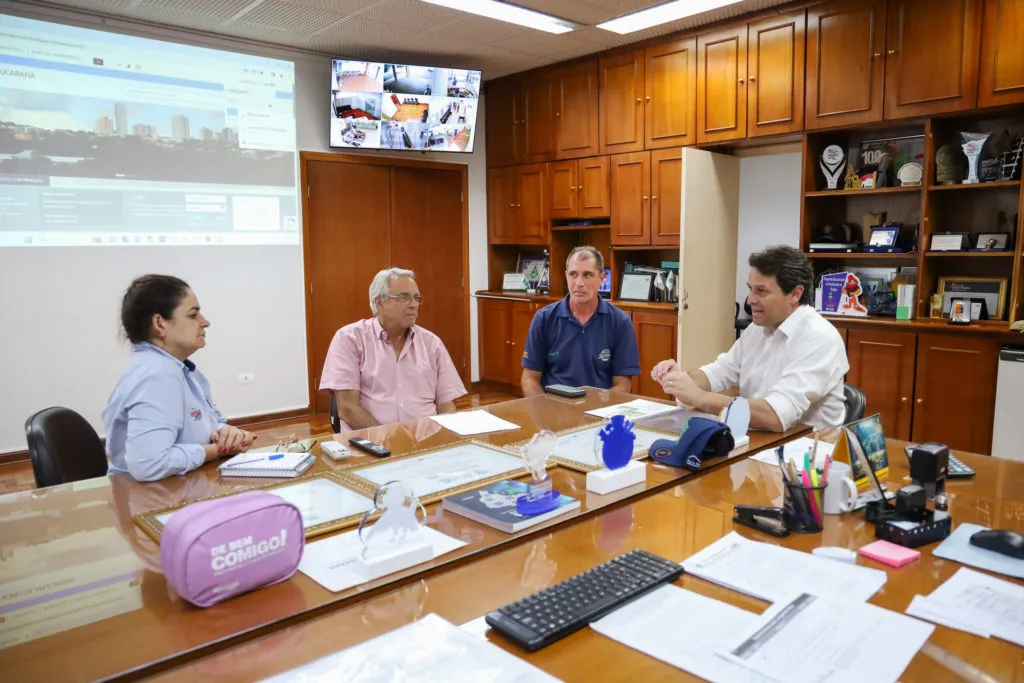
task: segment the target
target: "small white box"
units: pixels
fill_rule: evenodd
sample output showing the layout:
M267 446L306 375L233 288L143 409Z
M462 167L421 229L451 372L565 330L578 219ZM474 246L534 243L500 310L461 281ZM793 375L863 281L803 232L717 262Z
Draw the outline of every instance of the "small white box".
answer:
M412 539L403 543L395 544L394 548L385 548L376 550L371 553L357 556L353 562L352 569L366 581L376 579L407 568L433 559L434 553L432 544L418 539Z
M612 471L606 468L586 473L586 485L587 491L603 495L615 491L646 481L646 463L633 460L623 467Z

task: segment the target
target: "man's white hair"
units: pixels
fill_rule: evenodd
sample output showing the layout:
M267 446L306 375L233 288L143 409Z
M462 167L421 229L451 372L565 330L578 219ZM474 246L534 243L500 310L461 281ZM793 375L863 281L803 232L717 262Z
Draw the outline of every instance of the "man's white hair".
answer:
M395 267L391 267L380 271L376 274L371 283L369 289L369 300L371 311L375 317L378 313L378 305L380 301L390 295L390 284L393 279L405 277L415 280L415 276L414 271Z

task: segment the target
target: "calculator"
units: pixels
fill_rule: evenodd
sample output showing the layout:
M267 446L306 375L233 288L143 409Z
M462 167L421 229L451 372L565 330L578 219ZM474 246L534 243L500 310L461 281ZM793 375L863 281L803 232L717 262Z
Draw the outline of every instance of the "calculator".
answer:
M969 478L975 476L976 471L951 454L948 458L947 477L951 479L958 478ZM907 444L904 449L909 461L912 450L918 444Z

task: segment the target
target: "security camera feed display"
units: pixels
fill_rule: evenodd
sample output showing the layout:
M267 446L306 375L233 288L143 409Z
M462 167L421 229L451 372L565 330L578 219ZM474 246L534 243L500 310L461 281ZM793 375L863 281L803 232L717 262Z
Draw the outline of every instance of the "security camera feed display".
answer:
M481 71L335 59L332 63L330 145L334 147L420 151L472 152L481 84Z

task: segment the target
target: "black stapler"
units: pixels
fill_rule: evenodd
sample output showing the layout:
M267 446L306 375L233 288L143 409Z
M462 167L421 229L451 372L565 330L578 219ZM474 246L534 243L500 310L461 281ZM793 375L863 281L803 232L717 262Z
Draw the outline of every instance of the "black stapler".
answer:
M783 508L746 505L739 505L734 508L733 522L747 526L780 538L788 536L790 532L786 527Z

